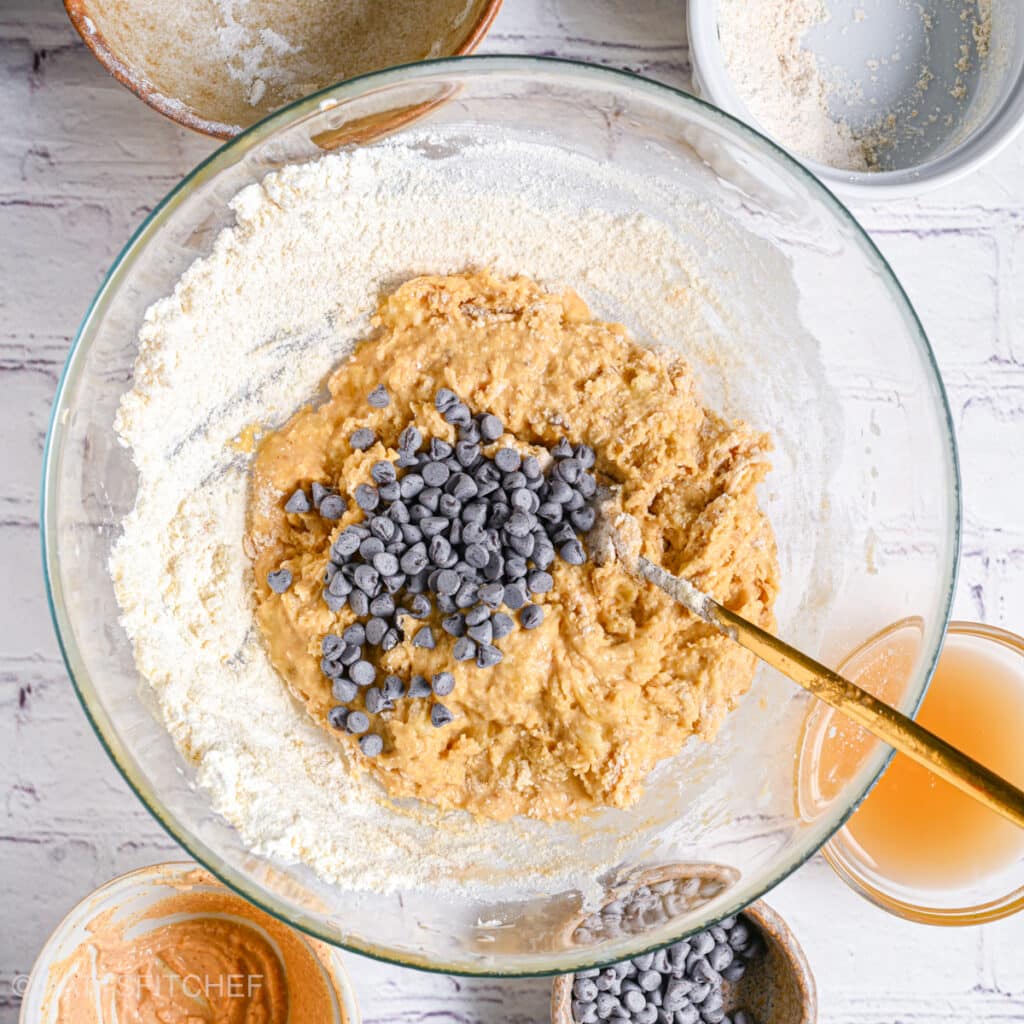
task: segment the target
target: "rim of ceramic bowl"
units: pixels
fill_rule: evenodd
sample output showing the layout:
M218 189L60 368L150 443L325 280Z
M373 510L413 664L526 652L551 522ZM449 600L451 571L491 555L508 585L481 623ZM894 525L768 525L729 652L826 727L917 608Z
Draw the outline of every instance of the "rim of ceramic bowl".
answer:
M160 92L149 79L119 57L92 20L87 9L89 0L63 0L65 11L74 28L92 54L109 74L152 109L170 120L200 134L223 140L229 140L245 133L249 129L202 117L182 101ZM484 0L484 5L475 21L457 47L443 59L471 54L477 49L489 31L503 4L503 0ZM287 104L274 113L288 109L295 104ZM361 75L348 80L353 82L367 75Z
M858 171L842 170L811 159L792 155L808 170L845 198L884 200L917 196L961 179L998 156L1024 129L1024 71L1022 67L1004 98L983 122L949 152L927 159L918 165L893 171ZM764 134L738 93L726 68L718 45L717 0L688 0L686 18L695 86L706 99Z
M1024 910L1024 878L1018 878L1014 888L1004 894L960 906L936 907L924 901L901 898L892 891L873 881L864 869L864 864L841 842L843 829L841 829L822 847L822 855L838 876L854 891L872 903L895 916L918 923L941 926L966 926L993 922L1013 915ZM1010 649L1021 661L1021 687L1024 691L1024 637L997 626L955 619L947 627L946 636L968 637Z
M229 866L176 819L137 775L116 731L92 700L92 680L77 678L74 633L59 595L54 496L59 485L53 457L63 437L62 411L65 395L75 382L93 327L135 256L145 248L194 187L214 177L222 167L232 165L279 128L315 113L326 99L341 102L365 92L441 74L545 74L586 83L609 84L698 111L754 146L809 188L844 226L887 284L894 302L903 309L910 333L923 358L945 426L945 454L949 476L950 556L939 613L932 630L937 639L910 712L916 712L936 665L955 592L961 541L961 476L953 422L946 391L932 349L915 309L882 253L846 207L816 177L778 145L732 115L695 96L626 71L553 57L485 55L439 59L375 72L324 89L275 112L226 143L199 164L154 207L120 252L92 301L75 336L55 394L44 450L41 495L41 546L47 599L61 654L76 693L94 732L122 776L152 815L185 850L217 878L268 913L330 945L390 963L438 973L494 977L542 977L604 964L606 957L566 966L554 964L543 969L474 969L472 965L441 963L369 943L327 934L284 902ZM755 900L802 866L847 820L883 772L892 757L890 750L863 769L861 787L847 808L839 811L797 845L791 860L757 886ZM748 899L721 908L720 917L730 916L754 900ZM707 926L704 921L666 940L672 943ZM663 942L636 949L631 956L659 947Z
M19 1024L39 1024L27 1018L29 997L37 986L43 986L43 995L48 980L41 972L48 974L54 964L48 961L48 955L71 927L94 912L92 906L116 890L140 888L150 882L159 882L161 875L202 870L209 874L215 883L234 895L239 895L232 887L225 884L204 866L191 861L174 860L145 865L113 877L84 896L68 909L51 931L40 949L29 972L18 1017ZM325 965L340 1005L345 1024L362 1024L361 1012L352 982L336 947L310 936L300 929L292 929L322 964L322 957L310 940L324 947L330 958L330 965Z

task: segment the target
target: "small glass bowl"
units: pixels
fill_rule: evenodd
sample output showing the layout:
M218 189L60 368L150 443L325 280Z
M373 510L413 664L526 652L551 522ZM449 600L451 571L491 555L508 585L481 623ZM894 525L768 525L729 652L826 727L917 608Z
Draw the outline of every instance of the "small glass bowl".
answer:
M1024 855L998 872L991 873L972 883L946 888L912 887L884 876L868 861L862 848L853 838L848 826L844 826L822 850L824 857L840 877L856 892L884 910L908 920L928 924L953 926L974 925L1001 919L1024 909ZM1024 639L1001 628L975 623L956 621L949 625L946 639L1000 660L1017 674L1021 693L1021 706L1024 706ZM849 661L864 653L869 644L852 655Z
M50 1024L56 1020L57 1005L50 997L50 973L68 960L89 936L93 925L103 916L110 915L115 919L139 913L161 900L181 892L183 884L195 886L194 875L198 872L208 876L201 888L224 893L239 901L237 894L217 881L194 862L184 861L150 865L119 876L101 886L71 909L49 937L39 954L30 973L21 1004L19 1024ZM296 932L296 936L320 962L329 985L335 996L332 1017L323 1024L362 1024L352 984L342 963L339 951L325 944ZM252 910L255 921L268 916L254 906Z

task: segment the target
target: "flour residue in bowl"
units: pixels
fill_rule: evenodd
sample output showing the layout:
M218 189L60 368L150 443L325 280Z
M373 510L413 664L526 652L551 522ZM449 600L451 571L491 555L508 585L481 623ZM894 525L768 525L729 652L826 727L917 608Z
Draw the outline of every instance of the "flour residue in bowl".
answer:
M485 9L484 0L329 0L179 0L170 4L147 0L90 0L88 32L102 36L119 65L119 70L139 91L160 93L162 107L178 116L188 115L203 120L205 130L232 135L279 107L319 89L366 72L415 61L446 56L458 50Z
M951 144L969 120L968 109L989 54L992 31L991 0L941 0L929 3L887 0L885 4L828 0L717 0L720 43L726 69L739 96L758 125L793 153L836 169L862 172L892 169L916 163Z

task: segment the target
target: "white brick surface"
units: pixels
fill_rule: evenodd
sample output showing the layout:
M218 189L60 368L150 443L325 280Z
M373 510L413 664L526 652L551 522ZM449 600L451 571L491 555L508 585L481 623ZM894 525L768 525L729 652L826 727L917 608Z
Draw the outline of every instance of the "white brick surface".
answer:
M103 753L74 698L56 650L42 586L36 524L40 463L49 405L70 339L97 284L138 221L214 144L162 120L107 77L71 31L58 0L8 0L0 6L0 378L5 386L0 414L4 475L0 496L0 560L6 584L0 591L0 892L6 924L0 933L0 1024L13 1024L18 1014L11 983L29 968L47 933L74 901L107 879L136 865L174 857L177 849L127 789ZM966 529L957 614L1024 629L1024 309L1024 146L1021 141L967 181L913 201L855 209L901 277L929 332L948 383L964 466ZM853 896L819 858L778 888L769 898L789 918L817 973L824 1024L949 1024L1024 1021L1024 920L959 931L930 929L898 922ZM683 0L507 0L484 50L557 55L624 67L684 88L689 80ZM368 1022L523 1024L547 1020L548 981L504 983L429 976L350 958Z

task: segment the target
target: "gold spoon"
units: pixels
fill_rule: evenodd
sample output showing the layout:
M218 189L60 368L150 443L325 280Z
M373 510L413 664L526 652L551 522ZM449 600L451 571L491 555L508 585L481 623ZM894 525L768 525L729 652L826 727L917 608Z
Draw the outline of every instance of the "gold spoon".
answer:
M693 613L834 708L855 721L878 738L1016 825L1024 828L1024 792L927 729L837 673L725 607L684 579L673 575L639 554L639 527L634 517L621 512L614 522L606 524L615 553L625 569L655 585Z

